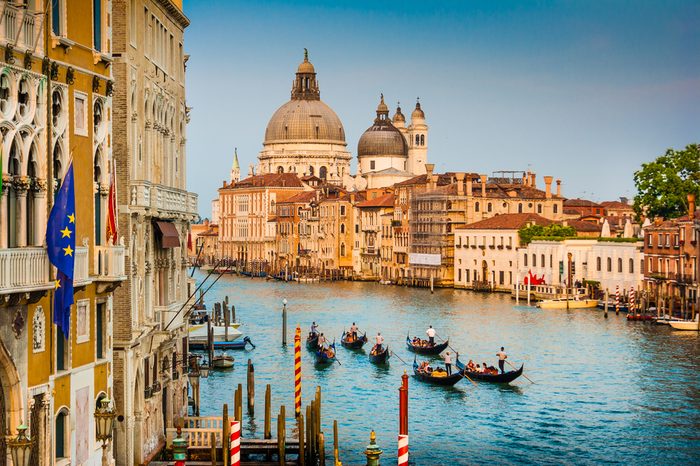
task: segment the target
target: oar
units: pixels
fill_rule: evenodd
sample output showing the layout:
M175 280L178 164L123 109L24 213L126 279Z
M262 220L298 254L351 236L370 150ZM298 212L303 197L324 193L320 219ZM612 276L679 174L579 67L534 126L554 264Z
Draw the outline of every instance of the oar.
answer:
M533 384L535 384L535 382L533 381L523 373L522 375L529 381ZM517 370L517 368L506 359L505 361L514 369Z
M468 380L475 386L477 386L477 385L466 373L466 364L465 367L462 371L462 376ZM455 365L456 367L456 362L459 356L459 355L455 350L456 357L455 361Z
M334 359L341 367L342 365L338 359L337 358L337 353L335 345L335 341L332 346L331 344L332 348L333 346L334 355Z
M394 352L392 350L391 353L392 355L397 357L401 362L408 366L408 364L399 356Z

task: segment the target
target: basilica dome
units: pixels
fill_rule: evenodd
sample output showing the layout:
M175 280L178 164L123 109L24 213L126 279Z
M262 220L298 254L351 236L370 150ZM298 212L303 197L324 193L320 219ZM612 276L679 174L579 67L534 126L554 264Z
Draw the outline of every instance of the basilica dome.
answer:
M345 144L345 134L341 121L335 112L326 104L320 100L293 99L280 107L272 116L265 131L265 143L270 143L290 141L298 141Z
M358 157L371 156L401 156L406 157L408 154L408 147L403 135L391 122L388 116L388 109L385 104L382 96L380 103L377 109L377 116L373 125L366 130L359 139L357 152Z

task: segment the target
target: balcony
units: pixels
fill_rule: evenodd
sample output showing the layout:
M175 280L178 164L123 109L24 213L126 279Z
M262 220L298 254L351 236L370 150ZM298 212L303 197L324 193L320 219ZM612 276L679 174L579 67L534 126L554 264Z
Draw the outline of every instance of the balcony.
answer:
M0 295L16 293L22 293L46 290L53 288L54 284L49 281L49 263L45 248L37 247L31 247L27 248L20 248L4 249L0 250Z
M74 287L84 286L92 282L90 275L89 277L88 256L88 247L85 246L81 247L76 247L75 255L74 274L73 281Z
M95 281L106 282L116 282L126 280L125 263L125 250L124 246L96 246L94 249L94 254L93 258L94 262L93 267Z
M194 303L191 299L187 306L178 314L177 313L182 307L183 302L174 302L169 305L159 306L155 306L156 322L160 324L160 328L164 330L169 323L170 325L169 329L175 329L184 324L183 316L190 305ZM171 324L171 320L173 320Z
M146 181L133 181L131 184L131 193L130 206L133 208L141 208L156 211L155 215L164 214L186 214L194 217L198 215L197 195L186 191Z
M0 16L0 43L4 44L12 44L16 50L34 50L37 55L42 55L44 50L43 45L43 35L36 33L42 29L42 24L44 17L41 11L36 12L32 11L26 7L14 4L7 1L2 1L2 16Z

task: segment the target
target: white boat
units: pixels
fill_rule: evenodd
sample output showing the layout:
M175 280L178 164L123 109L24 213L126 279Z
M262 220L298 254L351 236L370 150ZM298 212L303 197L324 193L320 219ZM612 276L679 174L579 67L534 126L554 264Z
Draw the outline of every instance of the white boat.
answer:
M695 320L675 321L669 321L669 325L676 330L691 331L700 331L700 314L697 314Z
M598 300L594 299L574 299L558 298L560 299L543 300L536 305L542 309L573 309L596 308L598 304Z
M238 323L228 325L228 331L227 333L225 325L212 325L213 333L213 342L231 342L241 337L243 334L238 328L240 324ZM206 323L203 324L190 325L189 329L189 341L190 345L198 346L207 344L207 326Z
M218 355L213 357L212 362L212 367L217 368L232 368L234 365L234 357L230 356L225 353Z

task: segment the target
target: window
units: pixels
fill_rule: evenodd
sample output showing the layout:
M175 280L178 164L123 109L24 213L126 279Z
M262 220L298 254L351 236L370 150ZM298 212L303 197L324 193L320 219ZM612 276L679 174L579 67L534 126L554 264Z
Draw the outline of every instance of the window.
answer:
M537 204L537 212L538 214L542 214L542 206L541 204Z
M70 450L70 446L69 441L70 437L69 416L67 409L63 408L56 417L55 422L55 458L58 459L69 458Z
M319 170L319 176L320 178L325 180L327 177L327 169L325 166L321 166Z
M629 273L634 273L634 261L631 257L629 260Z
M341 216L345 216L346 214L346 207L343 205L341 205L340 208L340 214Z
M469 283L470 281L470 271L469 269L465 269L465 282Z
M370 162L370 168L371 170L375 170L375 162L376 161L372 160Z
M601 257L597 257L596 260L596 269L597 271L601 271L602 266L602 262Z
M84 343L90 340L90 314L89 310L90 304L90 299L77 300L76 309L76 326L77 330L76 335L76 344Z
M355 224L355 233L358 234L359 232L359 224Z
M462 270L460 269L458 269L458 281L461 282L462 280Z
M654 259L650 258L648 260L648 273L653 273L653 260Z
M487 205L487 212L492 212L492 203L489 202Z
M68 369L69 365L69 356L70 340L67 340L62 331L60 327L56 326L56 365L57 371L62 371Z
M554 204L553 207L553 213L558 213L558 204Z
M87 122L87 95L81 92L74 91L74 133L77 135L86 136L88 135Z
M479 212L479 208L480 208L479 202L476 202L475 205L475 212Z
M61 0L52 0L51 4L52 6L51 10L52 18L52 31L55 36L60 36L63 34L62 25L63 21L62 16L62 12L63 6Z
M345 233L345 224L341 223L340 226L340 233L343 234Z
M340 248L340 254L341 256L345 256L345 244L343 243L341 243Z
M106 334L105 330L106 328L106 319L105 310L106 306L105 303L98 303L96 307L96 358L101 359L105 358L106 354L105 348Z
M284 173L284 168L282 166L278 166L277 169L277 173L280 174Z
M536 255L537 254L532 254L532 266L535 267L537 266Z
M518 213L522 213L523 211L523 207L522 203L519 203L518 206Z
M102 51L102 6L101 4L102 0L93 0L93 33L94 49L98 51Z
M424 135L420 135L420 145L423 146L425 145L425 137Z
M541 256L541 266L544 267L546 263L545 260L545 256L543 253Z
M612 260L609 256L607 259L607 271L610 272L612 271Z
M618 272L621 273L623 272L623 262L621 258L618 258Z
M524 255L524 266L528 266L528 256L526 252Z
M314 168L313 166L309 166L309 176L314 176L315 170L314 172Z

